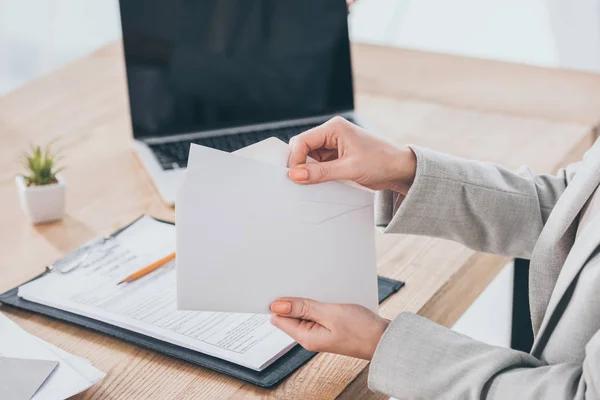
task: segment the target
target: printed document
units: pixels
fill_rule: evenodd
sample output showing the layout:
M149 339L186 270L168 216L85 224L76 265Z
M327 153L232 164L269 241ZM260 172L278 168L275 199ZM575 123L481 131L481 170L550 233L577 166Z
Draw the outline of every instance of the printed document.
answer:
M116 285L126 276L175 251L175 227L144 216L115 238L106 241L76 268L65 274L56 271L19 288L19 296L25 299L103 321L177 345L216 357L259 371L265 368L296 345L292 339L270 324L268 314L246 314L180 311L176 309L176 283L175 260L131 283Z

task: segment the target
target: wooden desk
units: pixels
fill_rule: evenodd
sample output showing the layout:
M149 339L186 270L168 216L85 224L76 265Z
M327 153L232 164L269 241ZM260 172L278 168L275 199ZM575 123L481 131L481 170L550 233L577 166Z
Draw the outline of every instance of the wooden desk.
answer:
M600 120L600 80L598 74L536 67L510 63L411 50L395 49L391 51L388 47L355 44L352 49L357 89L359 93L371 93L398 98L409 98L430 101L463 109L490 111L511 115L538 118L553 121L596 125Z
M73 63L0 99L0 291L4 291L43 271L43 266L98 234L106 234L144 213L172 220L174 210L164 205L132 151L121 47L116 43ZM498 162L514 169L524 163L539 171L552 171L571 160L579 158L592 141L600 89L600 76L551 70L356 44L353 49L356 77L358 111L380 131L399 143L414 143L468 157ZM2 311L28 331L75 354L89 359L108 376L80 397L85 398L275 398L282 399L381 398L366 390L367 362L329 354L320 354L274 390L262 390L234 379L110 338L44 317L3 307ZM474 252L456 243L432 238L397 235L377 236L378 268L381 275L406 281L408 285L382 305L380 314L390 318L407 309L450 327L508 261L504 258ZM60 222L38 226L31 226L19 208L13 177L19 172L14 157L31 142L46 142L58 136L65 150L65 177L68 183L68 215ZM510 76L537 78L532 92L497 84L512 82ZM459 83L442 79L449 67L462 78ZM574 85L568 97L557 91L569 88ZM555 99L540 105L539 100L549 97ZM414 68L413 74L405 74L406 68ZM485 80L477 74L485 71Z

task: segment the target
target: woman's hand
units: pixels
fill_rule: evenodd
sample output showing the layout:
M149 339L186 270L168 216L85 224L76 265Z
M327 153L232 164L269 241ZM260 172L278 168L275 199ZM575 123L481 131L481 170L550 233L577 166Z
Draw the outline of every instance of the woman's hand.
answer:
M364 307L357 305L323 303L308 299L296 298L281 298L273 303L270 308L274 314L271 318L271 323L286 333L306 349L310 351L327 352L350 356L367 360L371 360L382 335L390 322L380 317L376 314Z
M318 183L335 180L350 180L375 190L390 189L406 195L414 179L416 170L416 157L410 148L397 146L384 140L372 136L363 129L340 117L336 117L323 124L294 137L290 140L291 154L288 163L290 169L289 177L297 183L308 184ZM318 163L306 163L308 156L317 159Z

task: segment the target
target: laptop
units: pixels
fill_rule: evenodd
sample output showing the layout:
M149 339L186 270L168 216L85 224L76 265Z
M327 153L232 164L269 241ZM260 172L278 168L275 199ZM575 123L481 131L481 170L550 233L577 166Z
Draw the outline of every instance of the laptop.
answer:
M135 151L165 202L174 205L177 190L184 175L191 143L231 152L270 137L276 137L284 141L337 115L355 121L353 91L346 0L120 0L120 7L129 100Z

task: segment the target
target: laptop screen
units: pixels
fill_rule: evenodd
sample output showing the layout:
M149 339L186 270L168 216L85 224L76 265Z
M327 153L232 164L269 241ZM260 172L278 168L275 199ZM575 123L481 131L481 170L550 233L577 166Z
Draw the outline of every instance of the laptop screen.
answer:
M346 0L120 0L120 6L131 114L135 138L156 137L214 129L330 114L353 109L353 93L347 21Z

